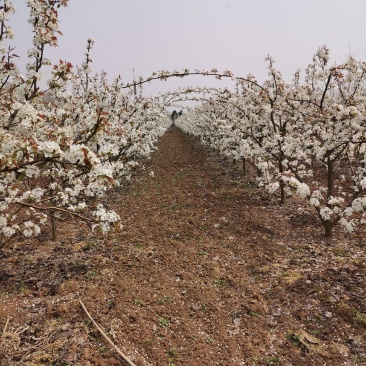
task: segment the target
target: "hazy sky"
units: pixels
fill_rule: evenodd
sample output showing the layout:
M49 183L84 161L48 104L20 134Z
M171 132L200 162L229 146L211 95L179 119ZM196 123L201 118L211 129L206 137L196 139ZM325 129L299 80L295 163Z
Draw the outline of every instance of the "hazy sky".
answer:
M126 82L132 81L134 68L135 75L147 77L154 71L165 69L170 70L188 68L231 70L239 77L252 73L262 82L267 75L265 58L268 53L274 58L278 67L289 82L297 68L305 69L318 47L324 44L330 46L332 62L343 62L350 52L358 59L366 60L366 0L91 0L70 0L68 8L60 10L60 29L63 34L59 41L59 47L49 52L48 57L55 61L62 59L77 64L82 63L87 37L95 38L92 67L95 72L106 71L110 77L121 75ZM32 35L27 21L28 11L25 0L13 0L18 12L10 18L16 34L14 45L23 62L27 62L26 51L31 44ZM199 77L165 82L154 82L145 89L146 93L155 93L188 85L199 85L220 86L218 80Z

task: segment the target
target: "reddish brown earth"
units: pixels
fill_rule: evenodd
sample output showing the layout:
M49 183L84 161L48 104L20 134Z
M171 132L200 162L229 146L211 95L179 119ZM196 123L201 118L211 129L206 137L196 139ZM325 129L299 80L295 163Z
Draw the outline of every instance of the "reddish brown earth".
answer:
M113 343L137 365L234 365L366 365L366 242L364 232L351 236L336 231L334 239L326 241L313 212L292 200L284 207L255 187L252 176L245 176L228 163L222 161L212 152L206 151L196 140L171 127L164 136L145 171L139 172L127 186L111 194L106 203L120 214L124 223L124 229L104 237L89 232L85 227L59 226L59 240L53 243L45 236L36 240L13 243L0 252L0 362L2 366L13 365L127 365L92 323L80 305L80 300Z

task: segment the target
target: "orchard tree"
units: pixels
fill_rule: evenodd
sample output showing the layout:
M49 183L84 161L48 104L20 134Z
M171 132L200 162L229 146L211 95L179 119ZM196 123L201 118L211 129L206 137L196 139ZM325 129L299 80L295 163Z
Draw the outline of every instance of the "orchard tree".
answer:
M0 51L3 56L0 63L0 114L0 248L17 235L28 237L39 235L51 219L54 238L56 234L56 221L84 221L94 228L98 227L104 232L117 225L119 218L115 212L107 210L100 202L100 198L127 178L140 159L148 157L155 148L156 141L166 129L168 118L163 106L142 97L135 98L129 86L122 85L120 77L110 84L105 74L93 75L90 68L93 40L88 40L85 62L76 70L68 61L61 61L52 68L51 76L44 87L42 71L52 63L46 58L47 46L56 46L59 35L57 13L59 8L67 5L67 0L29 0L30 23L33 27L33 47L28 51L29 60L24 77L19 72L14 61L17 56L12 47L5 49L4 42L13 38L13 33L7 22L15 7L8 1L3 2Z
M302 105L302 123L298 125L296 131L301 148L303 158L299 158L295 163L289 161L288 166L295 178L293 185L306 184L307 196L311 205L315 207L323 224L326 236L331 237L334 225L340 222L348 231L352 232L356 226L364 221L366 210L366 154L366 123L365 95L366 71L366 63L357 61L350 56L343 64L328 66L329 58L329 50L325 47L321 47L314 57L312 62L306 70L306 76L304 84L298 88L297 95L293 99ZM307 166L310 174L307 178L296 173L296 166L300 161Z
M334 227L338 222L349 231L353 231L356 226L365 222L366 210L366 137L365 84L366 64L350 57L344 64L329 66L329 50L323 46L317 52L308 68L303 83L297 71L292 84L287 84L273 65L273 61L269 56L269 78L262 86L251 76L236 79L241 88L224 98L218 93L209 101L193 109L191 113L180 121L182 128L201 136L202 141L226 155L230 154L234 151L233 146L237 145L237 151L251 151L251 155L246 153L262 173L258 175L259 182L273 193L280 189L281 195L281 203L285 203L285 197L292 192L298 194L314 207L324 227L325 235L330 238ZM235 142L234 136L241 136Z

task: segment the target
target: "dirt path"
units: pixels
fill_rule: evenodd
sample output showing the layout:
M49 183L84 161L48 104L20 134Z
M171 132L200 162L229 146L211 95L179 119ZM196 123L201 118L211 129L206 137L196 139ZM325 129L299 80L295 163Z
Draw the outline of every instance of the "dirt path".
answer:
M324 243L320 228L310 213L293 202L284 208L256 189L251 179L245 177L176 128L171 128L160 141L158 150L147 164L146 171L137 174L126 188L113 194L107 204L118 211L124 223L124 230L104 238L92 236L82 228L67 235L68 227L59 243L42 242L25 242L2 254L3 269L1 273L0 325L4 326L6 317L10 316L7 342L2 342L0 353L9 365L123 365L103 340L77 304L80 298L118 347L131 358L136 365L223 365L357 365L366 360L365 243L360 237L351 238L342 234L331 242Z

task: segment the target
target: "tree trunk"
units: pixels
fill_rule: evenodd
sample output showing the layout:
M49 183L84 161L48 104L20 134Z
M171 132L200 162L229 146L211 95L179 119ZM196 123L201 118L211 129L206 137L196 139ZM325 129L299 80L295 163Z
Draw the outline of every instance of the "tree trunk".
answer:
M50 213L51 215L51 220L52 236L52 240L55 241L57 237L56 232L56 221L54 216L54 212L52 209Z
M323 225L325 230L325 237L329 238L333 236L332 235L333 223L329 220L325 220L327 221L323 221Z
M327 165L328 170L327 174L327 178L328 194L328 198L332 196L333 196L334 186L334 164L332 160L328 156Z
M332 159L331 161L330 154L331 153L328 153L327 164L328 171L327 172L327 189L328 187L327 197L328 199L333 196L334 188L334 163ZM332 231L334 224L331 220L324 220L323 223L325 231L325 237L329 237L328 238L332 237Z
M286 203L286 196L285 189L285 185L281 176L280 181L280 189L281 195L280 204L283 205ZM279 170L282 177L283 169L282 160L279 164Z
M280 204L283 205L286 203L286 198L285 187L283 182L280 182L280 189L281 195Z
M55 215L54 217L55 213L54 210L50 210L51 229L52 231L52 240L56 241L56 227L57 225ZM53 197L54 192L53 189L50 189L50 194L49 192L50 197ZM50 201L51 206L55 205L54 204L54 200L52 198ZM51 177L50 181L52 184L54 180L52 176Z

